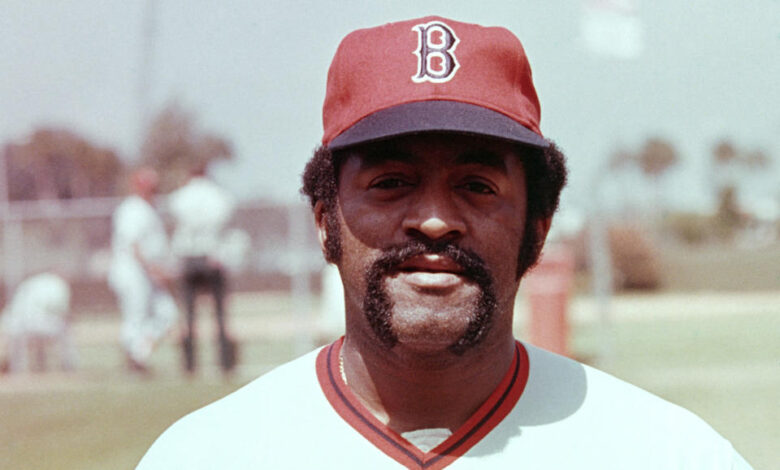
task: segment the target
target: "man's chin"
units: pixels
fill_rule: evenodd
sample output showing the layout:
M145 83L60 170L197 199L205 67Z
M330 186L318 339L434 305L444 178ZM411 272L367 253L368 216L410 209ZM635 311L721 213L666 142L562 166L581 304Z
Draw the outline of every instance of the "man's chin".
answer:
M422 354L436 354L447 351L450 347L458 342L468 330L472 315L464 311L452 309L448 311L432 311L424 309L413 309L415 310L395 311L391 318L391 324L392 330L397 340L396 347Z
M408 363L415 363L419 367L431 370L446 368L455 361L459 360L460 354L454 352L453 347L454 341L442 341L438 338L402 337L398 341L390 350L392 354Z
M468 315L475 306L482 294L480 286L460 276L447 273L410 273L412 274L403 273L398 275L386 278L384 286L384 291L396 309L413 312L417 310L436 312L459 311L446 314Z

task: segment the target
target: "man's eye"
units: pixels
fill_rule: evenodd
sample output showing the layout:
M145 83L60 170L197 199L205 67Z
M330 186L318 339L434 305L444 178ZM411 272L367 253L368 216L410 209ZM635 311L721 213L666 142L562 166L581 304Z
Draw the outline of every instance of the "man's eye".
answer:
M495 194L496 192L491 186L485 183L478 181L470 181L463 184L462 183L462 187L468 191L479 194Z
M396 189L408 186L410 185L410 183L400 178L384 178L375 181L371 183L371 188L384 189Z

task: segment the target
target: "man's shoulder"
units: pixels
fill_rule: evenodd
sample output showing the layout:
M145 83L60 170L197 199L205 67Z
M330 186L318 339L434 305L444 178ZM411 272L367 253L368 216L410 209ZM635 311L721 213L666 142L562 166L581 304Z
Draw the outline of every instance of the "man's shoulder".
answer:
M518 428L523 429L524 444L542 453L553 450L563 442L576 442L585 449L598 449L604 468L614 468L620 464L627 464L623 468L667 468L671 462L689 462L692 468L728 468L728 462L742 461L729 442L696 414L645 390L591 366L543 350L526 344L529 360L529 372L526 387L511 416L507 418L505 433Z
M613 415L615 419L635 420L646 415L649 419L672 415L679 420L698 424L703 422L691 412L648 391L592 366L525 344L529 357L529 376L527 386L522 398L531 402L540 401L557 406L558 411L561 415L596 412L606 419Z
M236 449L257 449L253 442L265 441L291 427L285 425L302 413L315 413L317 409L325 409L326 402L321 392L316 377L315 364L316 350L270 371L230 394L185 416L173 424L156 440L139 465L138 469L155 469L174 464L179 465L191 459L202 464L210 459L224 458L228 454L233 458L241 458ZM210 468L202 465L191 468Z
M194 178L183 186L170 193L169 199L180 199L187 200L193 198L230 198L230 193L220 185L210 179L204 178Z
M156 217L156 212L152 205L138 196L132 195L122 200L115 210L114 215L115 218L125 219L132 218L145 218Z
M208 179L200 178L196 178L169 194L166 199L168 208L170 209L174 216L180 219L186 219L191 216L193 211L206 207L217 216L222 216L231 212L235 208L236 202L232 195L223 187Z
M315 392L319 392L319 386L316 379L315 366L316 350L280 366L264 374L230 394L192 413L181 420L177 425L183 426L196 425L206 422L226 422L230 420L252 420L254 413L265 415L283 413L285 408L297 406L294 400L302 398L310 398Z

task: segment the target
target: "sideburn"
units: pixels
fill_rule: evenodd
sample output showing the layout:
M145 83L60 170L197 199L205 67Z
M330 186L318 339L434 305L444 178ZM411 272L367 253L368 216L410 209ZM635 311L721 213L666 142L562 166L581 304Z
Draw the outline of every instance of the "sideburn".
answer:
M340 261L342 255L341 232L341 226L336 213L336 203L332 202L326 206L323 214L326 232L325 251L326 261L331 263L336 264Z
M543 245L544 239L540 239L539 233L537 231L536 222L529 220L525 224L523 239L520 246L517 264L517 280L521 279L529 269L535 265L539 259Z

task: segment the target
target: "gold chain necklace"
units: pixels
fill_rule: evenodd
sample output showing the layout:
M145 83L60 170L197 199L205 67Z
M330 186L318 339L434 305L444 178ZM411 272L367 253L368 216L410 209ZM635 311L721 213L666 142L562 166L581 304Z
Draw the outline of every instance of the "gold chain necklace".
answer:
M345 372L344 367L344 360L342 351L339 351L339 369L341 377L345 385L349 384L348 383Z

